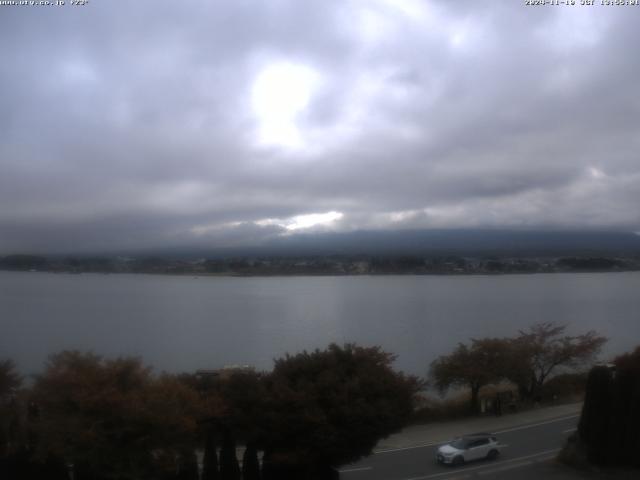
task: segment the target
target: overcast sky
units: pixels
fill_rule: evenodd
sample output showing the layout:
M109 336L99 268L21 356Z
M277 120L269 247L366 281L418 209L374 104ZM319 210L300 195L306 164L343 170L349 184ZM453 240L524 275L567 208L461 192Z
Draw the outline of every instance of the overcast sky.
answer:
M183 245L240 246L296 231L464 227L640 229L640 6L524 6L524 1L378 0L214 0L148 1L90 0L87 6L0 6L0 252L111 249Z

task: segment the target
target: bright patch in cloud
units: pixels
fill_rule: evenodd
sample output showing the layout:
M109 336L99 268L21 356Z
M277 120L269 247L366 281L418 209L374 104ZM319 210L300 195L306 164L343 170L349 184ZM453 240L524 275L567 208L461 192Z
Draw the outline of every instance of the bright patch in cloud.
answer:
M318 214L312 214L296 216L292 218L292 222L285 227L289 230L295 230L309 228L316 226L327 225L331 224L337 220L341 219L343 215L341 212L331 211L330 212Z
M422 20L426 15L423 3L417 0L379 0L379 3L386 5L400 12L405 15L414 19Z
M318 213L294 216L286 219L276 219L272 218L256 221L255 223L261 226L277 225L291 231L306 229L314 227L326 227L343 218L343 214L341 212L331 211L324 213Z
M210 234L223 231L227 229L236 228L242 226L242 222L225 222L227 223L213 224L209 224L197 225L191 228L190 232L198 236Z
M267 146L302 147L302 138L296 121L298 116L305 110L319 81L318 74L312 69L303 65L285 62L270 64L260 72L254 82L252 89L252 107L259 121L259 143Z
M59 78L64 84L71 85L84 85L91 84L97 81L98 79L96 72L89 63L78 59L68 59L60 64L59 69Z
M601 170L597 168L593 167L589 167L588 170L590 177L594 179L602 179L606 177L606 174Z

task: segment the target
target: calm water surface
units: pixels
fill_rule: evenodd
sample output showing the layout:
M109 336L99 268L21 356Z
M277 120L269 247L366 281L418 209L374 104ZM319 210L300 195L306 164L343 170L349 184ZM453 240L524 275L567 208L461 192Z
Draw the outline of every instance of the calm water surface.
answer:
M579 333L593 328L610 338L604 356L626 351L640 343L640 273L506 275L502 276L412 276L252 278L127 275L22 273L0 272L0 358L11 357L25 373L40 371L48 354L65 349L91 350L104 355L137 355L159 370L190 371L199 368L215 368L230 364L250 364L262 369L271 369L273 358L305 349L322 348L331 342L356 342L362 345L378 345L398 355L397 368L423 376L431 360L472 337L513 335L534 322L551 320L568 324L571 332Z

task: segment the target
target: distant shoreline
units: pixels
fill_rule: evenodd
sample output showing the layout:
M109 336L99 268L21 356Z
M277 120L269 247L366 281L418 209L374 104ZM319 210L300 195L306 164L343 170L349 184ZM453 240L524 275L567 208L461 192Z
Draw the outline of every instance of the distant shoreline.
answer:
M505 255L473 256L446 255L440 256L394 255L374 255L290 256L212 258L130 257L66 257L62 258L31 255L9 255L0 258L0 270L13 271L38 271L75 274L84 273L136 273L170 275L243 277L341 276L384 275L488 275L554 273L588 273L640 271L640 256L581 256L513 257Z

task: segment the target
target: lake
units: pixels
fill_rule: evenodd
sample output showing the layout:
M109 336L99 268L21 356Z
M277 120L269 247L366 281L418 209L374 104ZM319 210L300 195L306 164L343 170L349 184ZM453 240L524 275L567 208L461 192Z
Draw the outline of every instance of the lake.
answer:
M569 333L580 333L593 329L610 338L602 358L632 349L640 343L640 272L623 273L478 276L364 276L342 277L204 277L119 274L61 274L26 272L0 272L0 358L12 358L24 374L41 371L48 355L64 349L92 350L105 356L136 355L157 369L175 372L247 363L261 369L270 369L276 357L306 349L323 348L331 342L355 342L363 346L378 345L397 355L396 367L412 374L425 375L430 361L472 337L510 336L538 321L555 321L567 324Z

